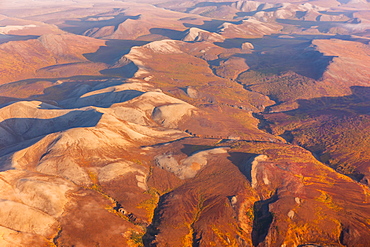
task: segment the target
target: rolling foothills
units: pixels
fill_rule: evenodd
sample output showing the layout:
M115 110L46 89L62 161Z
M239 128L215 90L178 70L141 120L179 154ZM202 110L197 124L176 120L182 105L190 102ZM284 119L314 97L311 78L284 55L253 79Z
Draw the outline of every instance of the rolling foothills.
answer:
M0 2L0 243L3 247L25 246L132 246L194 246L317 247L332 246L365 247L370 245L370 156L368 147L370 142L370 2L365 0L273 0L259 1L183 0L149 0L123 1L105 0L25 1L5 1Z

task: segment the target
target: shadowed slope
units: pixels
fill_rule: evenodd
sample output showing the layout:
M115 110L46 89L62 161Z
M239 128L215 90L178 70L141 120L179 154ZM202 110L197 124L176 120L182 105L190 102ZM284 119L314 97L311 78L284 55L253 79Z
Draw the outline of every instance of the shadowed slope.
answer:
M2 76L0 82L2 84L12 81L15 81L32 77L63 77L64 75L57 71L52 71L42 68L58 65L64 65L83 64L82 68L76 68L74 72L72 65L69 69L73 72L67 71L69 77L78 74L82 71L82 74L88 74L99 75L96 70L106 68L104 64L97 64L89 63L82 54L96 51L100 46L104 45L104 41L95 40L90 38L67 34L59 35L49 34L44 35L37 39L24 41L13 41L0 45L0 53L1 55L0 64L3 69Z
M272 123L270 126L275 134L281 135L288 140L304 147L316 154L321 160L338 171L349 176L358 181L362 180L363 183L368 184L369 171L368 173L369 159L366 151L368 147L370 119L369 116L369 98L367 95L369 88L365 87L352 87L353 94L349 96L339 97L330 97L316 98L309 100L298 100L299 108L295 110L282 113L264 115L265 118Z
M39 140L43 136L53 133L67 130L72 128L87 127L91 127L96 126L100 119L102 114L93 109L88 109L84 110L79 110L71 111L61 116L47 119L27 118L9 118L0 122L0 129L1 135L0 142L1 156L13 152L17 151L31 145Z
M31 22L12 23L0 14L0 32L21 33L39 35L42 30L55 30L36 39L14 41L0 44L0 68L4 70L0 79L9 84L0 85L0 207L0 246L125 246L129 247L152 246L189 246L198 247L221 246L247 247L304 246L366 247L370 241L368 169L369 118L368 73L369 62L368 39L359 32L369 21L366 5L355 0L341 6L336 0L283 0L220 2L149 0L68 0L55 2L18 0L1 4L0 12L54 24L64 29L91 37L65 33L59 35L56 26L45 24L44 29ZM355 165L356 171L344 176L339 172L350 171ZM355 10L356 4L365 10ZM362 36L349 36L354 32Z

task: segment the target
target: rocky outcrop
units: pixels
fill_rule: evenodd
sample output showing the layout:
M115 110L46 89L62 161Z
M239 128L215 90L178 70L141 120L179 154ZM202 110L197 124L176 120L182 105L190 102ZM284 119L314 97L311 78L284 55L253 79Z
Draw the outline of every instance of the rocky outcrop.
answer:
M219 34L210 32L197 28L193 27L194 28L191 28L187 31L185 36L182 40L184 41L201 42L205 41L210 42L223 42L225 38L223 37Z
M277 4L273 4L255 1L238 1L234 3L231 6L241 11L246 12L250 12L259 10L261 11L267 9L273 8L281 5Z
M138 165L132 162L124 161L120 162L118 162L107 165L99 169L98 179L100 183L105 183L113 180L128 173L136 173L137 186L144 190L148 189L146 182L147 177L148 173L147 169L143 166Z
M192 113L195 109L195 107L194 107L189 104L183 103L179 103L181 104L172 104L159 106L155 108L154 109L152 115L152 119L161 125L168 128L176 128L178 123L185 117L188 117L192 115Z
M276 33L283 27L279 25L274 23L270 23L262 21L260 21L255 18L251 18L247 20L243 20L241 24L235 24L226 22L219 27L219 33L226 37L240 37L257 36L270 35L274 33Z
M16 191L16 195L23 203L46 213L51 216L55 217L59 217L63 213L65 205L68 203L67 192L77 189L75 185L65 180L59 178L55 178L39 176L34 176L32 177L28 177L22 178L17 181L15 191Z
M0 219L1 225L7 228L22 232L29 233L33 233L44 237L49 238L54 235L58 230L59 224L56 219L47 214L28 206L21 203L16 202L12 201L4 200L0 201L0 205L2 209L2 214L0 215Z
M201 151L194 154L185 159L180 160L179 162L171 155L166 154L160 155L156 157L156 162L157 166L168 171L173 173L181 179L187 179L195 177L200 170L207 165L207 158L214 155L226 153L228 148L216 148L208 150L204 151Z
M65 29L48 33L52 26L25 20L12 20L0 14L0 31L8 36L0 38L0 82L5 84L0 87L0 246L12 247L45 246L257 246L331 246L366 247L370 240L368 148L369 132L368 53L367 36L367 10L354 13L356 4L366 7L365 3L341 4L334 0L304 2L291 0L286 3L246 1L228 2L178 2L147 3L97 0L88 2L76 0L72 5L67 1L33 1L29 7L17 0L1 6L0 12L55 24ZM337 27L360 36L334 36ZM316 6L337 6L334 10Z
M174 53L174 54L178 53L182 53L182 51L180 50L178 45L176 41L170 40L162 40L160 41L155 41L143 46L143 47L148 49L155 53L166 54L170 54Z
M250 50L254 49L254 47L252 43L248 42L245 42L243 43L241 48L243 49L241 50Z
M356 86L364 86L368 85L367 80L370 72L364 68L370 64L369 56L370 52L369 47L363 44L356 42L333 39L329 41L323 40L317 40L313 41L313 44L317 50L321 52L326 56L333 56L333 61L329 65L323 75L323 78L328 81L334 82L335 81L339 82L345 87ZM349 49L347 48L352 47Z
M36 25L30 24L31 25L17 26L13 25L9 25L4 27L0 27L0 34L7 34L13 31L17 31L22 30L28 28L38 27Z
M212 67L217 75L221 77L229 79L234 80L238 77L238 75L245 71L247 71L249 68L244 58L233 57L223 61L222 60L218 66L214 66Z

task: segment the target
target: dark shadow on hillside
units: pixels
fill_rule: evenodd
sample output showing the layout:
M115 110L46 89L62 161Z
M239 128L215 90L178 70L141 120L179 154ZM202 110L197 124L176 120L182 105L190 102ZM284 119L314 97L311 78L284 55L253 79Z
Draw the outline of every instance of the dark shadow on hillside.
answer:
M351 87L352 94L347 96L331 97L321 97L310 99L303 99L297 100L299 106L297 109L283 112L288 116L286 124L288 123L299 127L290 131L286 130L282 137L291 142L295 139L295 135L300 136L305 136L308 132L308 136L314 136L314 138L309 139L303 147L315 154L318 159L334 169L358 182L365 183L369 183L364 179L364 175L356 168L369 161L361 157L360 153L356 154L356 151L344 148L346 146L354 148L358 146L359 150L364 150L368 147L366 134L370 126L370 87L356 86ZM348 163L344 159L338 162L338 158L331 158L335 153L335 156L355 155L358 159L356 165ZM333 150L328 147L327 143L330 143L337 148ZM307 119L311 121L309 124L306 123ZM280 123L275 123L277 127ZM356 128L356 132L352 131ZM347 131L352 134L347 134Z
M194 27L202 29L210 32L214 32L218 31L219 27L224 23L227 21L219 20L212 20L210 21L204 21L204 24L200 25L196 25L189 23L185 23L183 24L184 26L189 28ZM238 21L232 22L228 21L228 23L236 24L240 24L242 22Z
M15 169L15 168L11 166L12 160L12 153L13 153L31 146L41 140L45 136L41 136L32 139L23 141L19 143L13 145L9 145L6 149L0 149L0 172L4 172L3 171Z
M330 29L330 28L338 26L339 24L343 24L347 22L345 21L305 21L301 20L283 19L276 19L277 23L296 26L304 29L308 29L313 27L317 27L318 30L322 33L327 33Z
M256 53L249 55L239 55L239 57L245 58L251 70L254 70L262 73L271 74L276 74L278 75L284 72L292 71L298 74L315 80L319 80L322 76L326 69L333 59L333 56L325 56L321 53L317 51L311 50L303 51L300 55L300 53L295 54L275 53L268 54Z
M224 48L240 48L244 42L248 42L253 44L255 48L254 50L260 52L277 49L283 50L296 49L298 48L292 46L302 45L304 49L311 44L312 40L317 39L338 39L348 41L354 41L363 43L368 44L369 40L364 38L356 37L349 35L342 35L338 34L333 36L334 35L328 35L316 34L306 35L290 34L289 36L279 35L266 35L262 38L255 38L251 39L241 38L226 39L222 42L214 42L214 44Z
M296 11L296 13L295 17L299 19L303 18L307 13L309 11Z
M238 12L236 13L236 17L234 17L234 19L238 18L249 17L254 15L259 11L252 11L248 12Z
M102 89L123 84L127 81L123 78L119 78L92 76L73 76L75 77L61 78L39 78L23 80L17 81L3 85L0 85L0 92L3 87L6 91L9 87L14 88L22 90L26 88L25 90L32 90L33 85L40 81L49 81L55 84L49 87L45 88L41 94L36 94L26 98L22 98L21 101L30 101L34 100L43 102L59 107L59 102L63 100L70 99L77 99L88 92ZM20 99L10 97L0 96L0 108L4 107L12 102L19 101Z
M236 18L241 17L245 17L252 16L261 11L266 12L273 12L279 9L281 7L276 7L263 10L265 6L265 4L261 4L257 9L258 10L247 12L242 12L244 11L238 12L236 14Z
M323 247L325 246L314 244L303 244L301 245L296 246L298 247Z
M152 28L149 30L151 34L155 34L160 35L166 37L170 39L176 40L180 40L185 36L185 32L176 30L161 28Z
M67 130L72 128L87 127L94 127L98 123L103 114L93 109L89 110L76 110L55 118L48 119L26 118L12 118L4 120L0 124L0 130L4 134L0 135L4 138L0 138L0 157L5 155L25 148L32 145L38 141L43 137L49 134Z
M261 73L270 74L276 74L278 75L284 72L291 71L303 76L317 80L321 78L327 67L331 62L334 56L325 56L311 47L311 40L304 40L292 38L293 39L286 39L273 36L268 36L261 39L256 39L252 40L244 39L236 39L228 40L222 44L225 47L241 47L241 44L245 42L251 42L255 48L251 54L238 54L234 56L244 58L250 69Z
M93 62L100 62L105 63L111 65L110 68L104 70L98 71L103 75L107 76L116 77L131 78L138 71L138 67L132 62L124 57L123 56L129 53L132 47L136 46L140 46L144 45L148 43L147 41L142 41L120 40L110 40L106 42L106 46L101 47L94 53L83 54L87 59Z
M83 107L92 106L107 108L116 103L121 103L135 98L143 94L144 92L139 91L135 90L123 90L125 91L113 92L107 92L94 95L88 96L81 98L70 98L64 101L59 102L60 106L64 108L79 108Z
M124 40L109 40L104 44L107 46L103 46L98 49L95 53L91 53L83 54L85 58L93 62L100 62L105 63L111 65L115 64L123 55L128 54L132 47L137 46L141 46L149 43L146 41Z
M95 28L97 29L105 27L110 26L114 27L114 31L118 28L119 24L129 19L136 20L140 18L140 15L134 16L127 16L123 13L119 13L114 16L114 14L112 14L111 19L103 19L107 17L106 15L101 15L89 16L82 18L78 20L66 20L63 26L59 27L64 31L66 31L71 33L78 34L80 35L85 33L87 31ZM100 18L103 20L98 20Z
M111 76L116 77L129 78L133 77L138 70L138 67L132 62L128 62L128 63L124 65L119 67L115 67L99 71L102 75Z
M258 156L258 154L251 153L235 152L230 152L229 155L230 155L228 158L240 171L246 178L251 184L252 182L252 177L251 173L252 167L252 163L254 159L254 158Z
M206 150L212 149L216 147L217 146L205 145L199 145L183 144L183 148L180 151L188 156L190 156L195 153Z
M214 44L220 46L220 47L228 49L233 48L241 48L243 43L251 41L249 40L251 39L239 38L234 38L232 39L226 39L222 42L214 42Z
M260 38L246 39L248 38L238 38L226 39L222 42L214 42L214 44L224 48L240 48L244 42L248 42L253 44L254 50L259 52L276 49L291 49L290 46L305 43L307 47L312 40L317 38L324 39L329 39L334 37L331 35L323 36L325 35L289 35L293 38L283 38L279 35L265 35L264 37Z
M343 15L349 17L349 18L353 18L355 16L352 14L356 13L356 11L352 11L346 10L348 11L319 11L320 14L331 15L336 16Z
M0 109L5 106L17 101L22 100L17 98L12 97L0 96Z
M31 35L8 35L0 34L0 44L6 43L12 41L23 41L27 40L36 39L40 37L41 36Z
M336 114L337 117L340 117L342 112L343 116L345 115L358 114L370 114L370 87L357 86L350 87L352 94L347 96L333 97L322 97L310 99L301 99L297 100L299 107L295 110L284 112L287 114L292 115L299 114L302 112L308 112L313 111L317 114L323 115L328 114Z
M160 226L162 219L163 213L163 209L166 207L167 201L172 195L173 193L169 192L168 193L161 195L158 202L157 206L154 210L154 213L152 221L150 225L146 228L146 232L142 238L143 243L145 247L153 247L158 245L154 242L156 238L156 235L158 235L159 231L158 227Z
M212 67L216 66L220 66L221 62L225 61L225 59L219 58L218 59L207 61L210 66L210 67L215 75L216 74L217 74L216 70Z
M89 92L109 87L124 84L125 80L121 78L102 77L82 77L60 78L54 81L63 80L67 80L62 83L45 89L43 95L35 95L28 98L31 100L39 100L47 103L50 102L54 102L54 104L63 99L70 98L77 98ZM39 78L34 80L40 80Z
M188 13L193 10L197 8L206 7L218 7L230 5L234 2L201 2L199 3L198 3L192 7L187 9L185 12Z
M352 0L336 0L342 4L346 4L350 2Z
M252 236L252 242L253 246L257 247L260 243L264 242L264 241L267 236L268 235L271 224L273 221L273 216L272 212L269 211L270 209L269 205L275 202L279 199L278 195L276 190L274 195L268 199L255 202L253 207L254 215L253 221Z

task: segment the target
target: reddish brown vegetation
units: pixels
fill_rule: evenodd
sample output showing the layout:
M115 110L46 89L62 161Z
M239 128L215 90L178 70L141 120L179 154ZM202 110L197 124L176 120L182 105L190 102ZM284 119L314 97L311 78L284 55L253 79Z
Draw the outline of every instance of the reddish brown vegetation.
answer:
M105 0L62 1L51 6L36 0L33 7L18 2L2 7L0 21L1 42L0 47L0 205L7 214L0 215L0 246L259 246L368 246L370 239L369 140L369 95L368 84L370 60L366 26L369 21L368 2L340 1L241 1L237 2L157 1L124 2ZM204 33L198 37L184 37L195 31ZM356 9L357 4L367 11Z

